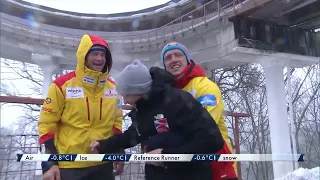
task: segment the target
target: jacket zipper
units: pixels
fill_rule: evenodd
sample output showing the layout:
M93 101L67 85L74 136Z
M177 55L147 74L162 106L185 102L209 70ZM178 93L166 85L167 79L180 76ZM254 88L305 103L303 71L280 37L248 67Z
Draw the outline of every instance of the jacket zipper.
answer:
M88 97L86 97L87 111L88 117L89 122L90 120L90 109Z
M102 101L103 101L102 97L100 97L100 121L102 118Z

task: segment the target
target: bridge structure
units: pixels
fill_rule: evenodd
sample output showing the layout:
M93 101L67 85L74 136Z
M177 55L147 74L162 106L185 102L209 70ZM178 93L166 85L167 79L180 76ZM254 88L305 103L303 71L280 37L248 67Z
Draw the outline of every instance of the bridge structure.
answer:
M320 62L320 49L318 45L320 41L320 35L315 30L320 28L318 8L320 1L311 0L232 0L182 1L169 6L160 6L156 9L111 16L79 14L45 8L13 0L3 0L1 4L1 49L0 54L2 58L15 60L39 65L44 70L44 76L42 93L44 98L52 79L52 75L64 69L74 69L76 64L75 52L81 37L85 33L91 33L101 36L107 40L110 45L114 60L113 70L110 75L116 79L118 74L124 67L135 59L139 59L149 66L161 66L160 59L160 51L166 43L173 40L181 42L187 46L193 59L207 71L249 63L260 63L265 71L272 154L292 154L288 121L288 116L286 108L285 87L283 79L283 67L302 67L312 65ZM294 164L286 162L273 162L274 177L278 178L294 169ZM158 16L164 17L160 20L153 21Z

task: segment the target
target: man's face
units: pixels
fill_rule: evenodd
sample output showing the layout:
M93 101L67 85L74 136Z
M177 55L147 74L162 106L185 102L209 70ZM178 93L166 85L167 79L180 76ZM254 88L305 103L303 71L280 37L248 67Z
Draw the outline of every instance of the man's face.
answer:
M138 101L141 97L141 95L125 95L123 96L124 104L129 104L135 107L136 105L136 101Z
M102 71L104 67L106 62L105 53L102 51L92 51L87 55L85 63L85 66L90 69L98 72L102 72Z
M164 56L164 63L166 68L170 73L174 75L178 75L182 73L182 72L188 64L187 65L187 61L186 57L182 51L178 49L174 49L166 52Z

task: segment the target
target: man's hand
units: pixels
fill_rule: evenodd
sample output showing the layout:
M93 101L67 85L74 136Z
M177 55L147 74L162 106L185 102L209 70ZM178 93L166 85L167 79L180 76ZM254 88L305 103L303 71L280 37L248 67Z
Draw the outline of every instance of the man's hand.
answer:
M58 180L62 179L60 177L60 171L58 166L57 165L53 165L47 172L45 172L43 176L43 180Z
M148 152L145 154L162 154L162 150L164 149L158 148L160 149L156 149ZM146 162L146 163L156 166L161 166L164 164L161 162Z
M125 166L124 162L115 162L114 161L113 166L116 172L115 173L116 177L117 176L123 173L124 169L124 164Z
M94 141L96 142L92 142L89 147L91 152L95 154L99 154L100 150L99 152L100 146L100 145L98 141Z

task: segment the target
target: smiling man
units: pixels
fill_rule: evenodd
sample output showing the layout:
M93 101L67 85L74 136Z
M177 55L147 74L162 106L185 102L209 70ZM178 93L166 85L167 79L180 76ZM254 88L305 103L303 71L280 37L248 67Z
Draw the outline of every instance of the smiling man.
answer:
M38 127L42 152L48 154L90 154L88 146L93 141L107 138L122 133L122 111L118 107L119 97L114 82L107 77L112 67L112 57L107 42L102 38L89 34L85 34L82 38L77 51L77 65L76 70L57 78L51 85L48 91L47 99L44 103L40 115ZM43 180L85 180L89 179L100 180L113 180L113 164L101 162L43 162L42 165L44 174ZM120 174L123 170L124 163L119 162L114 164L116 169L116 173Z
M179 88L190 93L203 105L213 118L216 122L223 137L225 142L224 148L218 152L212 152L219 154L228 154L232 153L232 147L228 135L228 129L225 122L224 117L224 104L222 100L222 96L219 87L215 83L208 79L205 72L202 67L194 63L190 56L189 52L185 46L177 42L170 42L163 48L161 57L164 68L168 71L175 76L175 87ZM212 164L214 180L237 180L236 171L236 164L233 162L213 162Z

